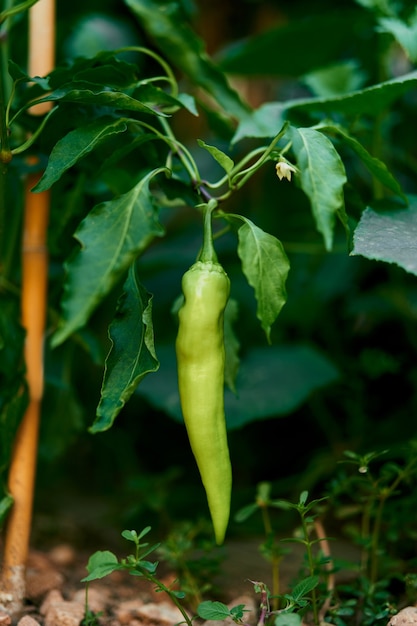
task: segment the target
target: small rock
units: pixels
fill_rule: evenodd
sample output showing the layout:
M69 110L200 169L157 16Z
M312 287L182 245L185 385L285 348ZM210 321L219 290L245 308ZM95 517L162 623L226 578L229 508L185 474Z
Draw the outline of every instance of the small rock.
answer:
M157 623L162 625L171 626L185 620L178 608L165 602L161 602L159 603L150 603L142 605L139 609L136 616L137 617L144 621L149 622Z
M52 549L49 553L49 557L54 565L61 567L71 565L75 562L76 558L76 553L72 546L65 544L59 544Z
M122 624L130 624L132 618L137 616L139 611L143 604L141 600L136 599L134 600L127 600L119 603L119 606L115 610L115 616L118 621Z
M62 587L63 582L64 580L62 575L57 572L47 571L49 572L37 572L30 569L27 573L27 579L26 594L29 599L36 600L40 598L50 590Z
M29 555L26 573L26 596L32 600L37 600L42 597L46 593L52 589L61 587L64 580L63 576L58 572L50 560L43 554L32 550Z
M108 599L108 589L101 590L94 588L90 587L88 590L88 607L92 612L97 613L104 611L106 607L106 602ZM72 600L78 603L85 605L85 598L86 594L85 589L81 589L76 591L72 597Z
M40 614L45 615L54 603L58 603L64 601L62 594L59 590L54 589L49 592L46 596L40 608Z
M66 601L62 601L60 602L52 603L45 617L45 626L78 626L84 617L84 605L76 602Z
M17 626L40 626L39 622L32 617L28 615L25 615L18 621Z
M390 619L387 626L417 626L417 607L410 606L405 608L400 611Z

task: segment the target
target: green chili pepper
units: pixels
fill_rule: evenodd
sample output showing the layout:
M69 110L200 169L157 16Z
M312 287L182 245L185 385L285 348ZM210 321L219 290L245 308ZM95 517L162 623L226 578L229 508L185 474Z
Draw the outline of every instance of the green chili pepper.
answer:
M205 243L200 259L183 275L182 284L184 303L179 312L179 327L176 345L179 391L182 410L189 440L206 493L217 544L223 543L229 518L232 478L224 410L224 374L225 360L224 337L224 312L230 292L230 281L222 266L217 262L211 240L211 227L206 223L211 217L209 210L206 216Z

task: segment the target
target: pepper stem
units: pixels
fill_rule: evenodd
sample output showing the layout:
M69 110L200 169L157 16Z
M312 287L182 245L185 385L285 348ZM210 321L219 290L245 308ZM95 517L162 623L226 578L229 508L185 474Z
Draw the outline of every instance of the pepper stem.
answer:
M212 212L217 206L217 202L215 199L211 199L208 203L203 205L204 228L203 233L203 245L199 255L198 260L205 263L218 263L218 259L214 248L212 226Z

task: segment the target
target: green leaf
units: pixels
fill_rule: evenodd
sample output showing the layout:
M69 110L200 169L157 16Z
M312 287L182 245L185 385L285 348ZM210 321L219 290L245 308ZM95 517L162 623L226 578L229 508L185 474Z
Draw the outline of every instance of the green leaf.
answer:
M107 357L100 401L97 409L96 420L89 430L93 433L101 432L110 428L119 413L145 375L158 370L159 366L154 347L152 316L152 297L138 281L133 264L129 270L122 295L118 303L117 313L109 329L109 334L112 344L110 351Z
M413 62L417 62L417 11L415 10L408 23L407 23L400 19L392 17L380 18L378 22L381 30L391 34L401 46L409 58Z
M358 115L368 115L375 117L388 108L393 102L401 97L416 86L417 82L417 70L406 74L348 94L329 98L320 98L295 101L290 101L285 107L288 111L293 110L299 112L316 112L326 114L335 112L339 113L343 113L350 117Z
M237 301L233 299L229 299L226 308L224 318L224 332L225 354L225 384L234 392L236 392L235 384L240 362L239 353L240 344L233 329L233 325L238 315L238 305Z
M233 606L230 610L230 614L234 622L235 621L241 621L244 616L244 613L249 611L247 608L245 611L245 604L240 604Z
M145 0L125 0L125 2L139 20L147 33L170 62L178 67L190 79L192 83L201 87L213 96L214 100L229 114L238 118L247 113L251 109L242 102L236 91L231 88L224 75L214 64L205 51L203 42L196 34L187 22L185 16L181 13L179 3L167 1Z
M95 308L108 293L133 262L147 247L156 236L162 236L164 232L158 220L149 189L150 179L165 169L159 168L146 174L133 189L114 199L97 205L83 221L75 234L82 248L66 265L68 276L65 288L62 306L63 310L63 319L52 340L52 346L59 345L73 332L84 325Z
M198 116L195 106L194 98L185 94L175 97L167 93L162 89L151 84L144 84L138 86L134 93L135 98L150 107L155 109L159 109L163 112L166 107L168 114L180 108L185 108L193 114Z
M354 243L351 255L360 255L367 258L396 264L408 272L417 276L417 196L410 196L410 206L403 209L394 208L377 211L370 207L364 211L354 233Z
M227 173L230 173L234 166L233 160L227 155L219 149L217 147L208 145L202 140L198 139L198 145L203 148L207 150L211 155L221 166Z
M310 128L291 129L292 147L296 156L299 173L298 177L301 187L309 198L317 229L323 236L326 249L331 250L333 242L333 235L337 213L345 218L343 187L347 180L343 163L331 141L321 133Z
M267 346L248 351L242 360L236 382L236 394L228 389L225 390L225 410L228 430L236 429L254 421L285 415L295 410L305 402L312 392L333 383L339 378L339 373L332 363L318 351L311 347L300 345L283 346L276 347ZM179 422L183 422L178 393L175 351L172 345L159 345L158 356L161 362L160 375L144 379L138 389L138 393L144 396L155 407L166 412Z
M0 528L2 528L13 505L14 501L12 497L13 496L7 495L0 499Z
M292 613L282 612L276 618L274 624L276 626L302 626L302 618L300 614L296 613Z
M118 110L126 110L166 117L166 115L156 107L149 106L130 96L122 92L108 91L101 91L89 89L75 89L70 87L55 90L51 94L36 100L36 103L52 101L69 102L96 106L111 107ZM30 103L26 106L30 106L34 103Z
M138 544L138 538L137 531L133 530L123 530L121 534L122 537L129 541L131 541L136 544L137 542Z
M381 12L379 13L390 15L392 14L392 7L391 9L392 0L355 0L357 4L358 4L376 13Z
M316 588L319 583L319 577L314 575L306 578L299 583L293 588L291 592L291 596L294 600L298 602L300 600L308 594L314 589Z
M274 323L286 301L286 291L285 284L290 267L289 262L281 242L270 234L265 232L248 219L244 217L230 214L231 218L240 218L245 223L238 229L238 255L242 262L242 269L249 283L254 289L257 302L257 315L269 342L272 323Z
M259 507L256 503L252 503L252 504L247 505L238 510L234 517L234 521L238 522L239 523L246 521L250 516L259 511Z
M86 568L89 573L89 575L81 580L81 582L87 582L103 578L119 568L118 558L111 552L106 550L104 551L98 551L90 557Z
M367 76L360 68L358 63L353 60L348 60L325 67L309 73L302 78L302 80L316 96L323 97L331 97L349 93L362 88Z
M224 620L231 615L229 608L221 602L217 601L204 601L199 604L197 608L197 613L199 617L205 620Z
M20 311L18 298L8 296L6 288L0 290L0 482L1 486L6 485L8 480L2 475L7 471L10 461L13 445L18 428L27 406L28 400L23 353L25 338L25 333L20 324ZM5 499L3 506L7 507L8 500ZM3 490L0 486L0 498ZM6 499L8 494L5 492Z
M372 156L360 142L353 137L343 128L335 124L330 124L324 123L316 127L318 130L335 134L350 148L355 152L365 166L373 176L394 193L397 194L407 201L407 199L403 192L399 183L390 172L385 164L377 158Z
M349 117L368 115L374 117L390 107L393 102L404 95L417 85L417 70L404 75L348 94L332 97L289 100L285 102L269 102L243 117L233 139L233 144L246 137L272 137L276 135L277 128L281 128L285 120L293 113L305 113L318 114L323 117L337 113L341 113Z
M78 128L70 132L57 142L52 151L49 157L47 167L42 177L32 191L39 192L49 189L63 174L68 169L90 152L96 148L109 137L127 130L126 122L122 119L115 120L109 117L102 117L87 125Z

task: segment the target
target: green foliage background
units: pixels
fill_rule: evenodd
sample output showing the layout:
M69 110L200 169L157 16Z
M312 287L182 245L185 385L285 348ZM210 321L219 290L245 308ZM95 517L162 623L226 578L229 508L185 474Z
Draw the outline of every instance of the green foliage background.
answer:
M201 243L201 219L192 206L201 199L182 174L165 179L166 148L144 131L132 132L132 115L158 117L175 110L170 125L195 158L204 179L212 180L231 167L225 153L236 163L251 150L277 136L286 120L290 125L284 141L292 141L289 155L301 172L292 183L278 181L270 161L223 204L230 230L216 241L217 252L232 281L234 342L232 353L240 343L236 389L225 393L235 485L233 506L237 510L259 480L270 480L285 498L302 489L316 489L333 475L342 450L392 449L395 455L416 432L416 211L416 151L414 138L417 76L414 38L417 20L413 2L343 1L334 9L333 2L159 2L148 0L74 2L58 4L58 62L49 86L59 107L32 148L47 169L37 189L52 187L49 319L45 348L46 376L38 477L38 510L54 510L52 494L107 498L117 525L168 524L173 519L206 515L205 502L183 428L178 403L173 345L177 326L173 306L180 293L181 274L194 262ZM0 329L1 432L0 467L5 485L11 442L25 403L21 357L23 333L19 325L19 244L22 201L20 178L29 169L23 155L16 154L9 166L4 189ZM280 240L291 265L286 285L287 301L271 331L271 347L266 339L269 299L259 296L260 283L249 280L256 239L241 230L232 215L244 215L246 231L252 224ZM13 107L15 111L48 91L40 79L29 90L25 85L25 16L16 16L10 29L11 77L21 79ZM130 45L150 47L172 65L181 90L176 97L144 84L136 94L130 89L132 62L142 78L161 73L155 58L129 50L115 63L111 50ZM118 337L131 353L130 381L116 397L111 377L118 362L117 348L107 362L105 380L111 384L100 398L109 327L112 340ZM26 131L34 131L35 121L23 111L11 138L17 144ZM111 430L92 435L111 426L105 412L115 402L121 412ZM113 252L128 224L138 236ZM130 312L141 311L143 325L139 330ZM96 282L95 266L102 266L103 283ZM264 267L264 284L275 270ZM153 323L155 354L149 333Z

